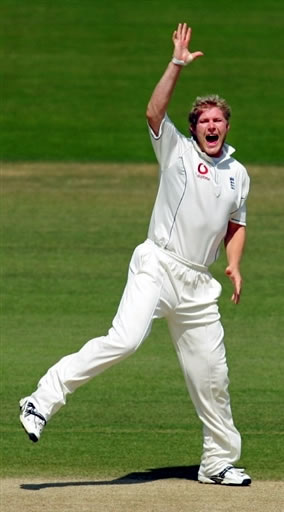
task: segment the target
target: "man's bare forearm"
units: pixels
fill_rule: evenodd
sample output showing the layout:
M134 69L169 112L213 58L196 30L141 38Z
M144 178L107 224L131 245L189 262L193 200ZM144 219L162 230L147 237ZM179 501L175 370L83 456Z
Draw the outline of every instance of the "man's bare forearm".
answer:
M186 23L180 24L174 32L172 38L174 46L173 60L169 63L162 77L155 88L148 105L146 115L149 123L154 132L158 134L161 122L165 115L168 105L170 101L182 68L204 54L202 52L198 51L191 53L189 50L189 45L191 37L191 29Z
M225 243L228 266L239 267L242 257L245 245L246 237L246 230L245 226L238 225L236 224L230 223L230 227L225 238Z
M230 279L234 287L234 291L231 298L234 303L237 304L239 303L242 289L242 278L240 270L240 264L244 249L245 245L246 235L246 230L245 226L240 225L229 222L228 229L224 242L225 242L226 252L228 264L225 271L226 274Z
M158 134L160 125L164 117L166 112L182 68L170 61L162 77L155 88L148 104L146 114L149 124L153 130L156 135Z

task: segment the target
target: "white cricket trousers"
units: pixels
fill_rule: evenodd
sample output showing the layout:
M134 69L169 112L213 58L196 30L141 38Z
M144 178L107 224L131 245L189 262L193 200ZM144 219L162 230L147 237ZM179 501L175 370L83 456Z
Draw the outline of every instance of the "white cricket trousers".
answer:
M203 451L200 468L201 474L216 474L229 464L233 464L240 458L241 442L240 436L233 423L228 390L228 373L222 327L217 302L221 292L221 286L206 269L200 270L198 265L189 265L176 259L167 251L162 250L149 239L136 248L130 262L127 283L116 316L107 335L90 340L76 353L64 357L47 371L38 383L38 388L31 396L32 400L37 408L48 420L66 401L67 394L74 392L77 388L116 363L124 359L136 350L149 333L153 319L166 317L171 335L185 379L190 396L203 426Z

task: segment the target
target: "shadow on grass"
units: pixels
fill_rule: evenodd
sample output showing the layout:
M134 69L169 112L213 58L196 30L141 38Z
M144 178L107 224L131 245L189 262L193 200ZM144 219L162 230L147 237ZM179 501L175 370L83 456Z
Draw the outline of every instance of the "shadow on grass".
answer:
M171 467L151 469L144 472L134 472L118 478L111 480L78 481L50 482L23 484L20 487L21 489L35 491L48 488L56 488L88 486L118 485L141 484L154 481L173 478L191 480L197 481L197 478L199 466L179 466L175 467Z

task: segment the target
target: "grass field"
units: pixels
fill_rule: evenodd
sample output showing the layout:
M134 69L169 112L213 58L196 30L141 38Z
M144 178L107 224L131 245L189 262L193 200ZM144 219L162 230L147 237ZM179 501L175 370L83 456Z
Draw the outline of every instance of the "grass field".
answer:
M192 49L203 49L205 56L184 72L169 111L180 130L187 131L187 113L196 95L217 92L227 98L233 109L233 121L230 140L238 149L239 158L244 162L271 165L283 165L282 129L284 64L283 59L284 21L284 5L282 0L240 0L236 3L220 0L213 5L211 1L193 2L186 0L146 0L139 3L131 0L100 2L89 0L24 0L1 0L1 31L0 42L2 103L0 112L1 158L6 161L126 161L153 162L154 158L148 140L144 117L146 105L153 88L172 55L171 34L179 21L187 21L193 25Z
M205 56L183 72L168 113L182 132L187 132L186 113L196 95L217 92L227 98L234 112L228 141L237 148L236 157L247 164L252 178L252 189L249 201L248 242L243 267L245 285L241 305L235 308L230 302L231 288L224 275L224 253L211 270L224 287L220 303L226 334L234 417L243 437L243 453L241 462L256 480L281 480L284 474L283 409L283 300L282 265L284 244L282 233L284 181L282 130L283 118L283 77L284 4L282 0L197 2L161 0L96 2L92 0L2 0L0 46L1 72L0 144L1 174L1 416L1 477L58 476L64 478L116 476L164 468L197 467L201 451L201 427L190 402L164 320L156 322L148 339L137 353L79 390L49 424L40 443L34 445L26 439L18 420L18 400L33 389L46 369L63 355L75 351L89 339L106 332L115 313L126 279L128 263L134 247L145 239L157 185L157 171L145 123L145 108L150 95L172 53L171 33L179 21L188 21L193 27L192 49L204 50Z
M128 262L134 246L144 240L157 184L156 165L118 164L34 164L2 164L1 177L1 267L2 271L1 352L1 412L2 476L41 475L66 476L116 475L153 468L192 466L198 464L201 450L201 428L189 399L164 320L156 322L149 338L135 355L102 375L76 392L65 407L51 420L40 443L34 445L27 440L18 422L18 399L32 391L43 372L60 357L76 350L88 339L106 332L114 315L126 278ZM280 235L284 189L282 168L249 167L252 178L252 191L249 202L248 244L243 265L245 284L241 305L235 308L230 302L231 288L223 274L225 263L224 254L212 270L223 285L223 295L220 303L225 327L230 370L232 403L236 423L243 436L243 454L241 462L256 479L283 479L283 360L282 356L283 316L282 270L283 240Z

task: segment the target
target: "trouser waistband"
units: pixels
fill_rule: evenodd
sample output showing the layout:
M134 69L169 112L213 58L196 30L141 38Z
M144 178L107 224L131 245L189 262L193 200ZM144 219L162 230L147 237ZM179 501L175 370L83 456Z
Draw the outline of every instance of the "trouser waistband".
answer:
M200 264L195 263L180 256L175 253L174 252L159 246L159 245L152 241L153 240L148 239L148 241L152 243L168 256L183 264L188 267L201 272L208 272L208 266L207 266Z

